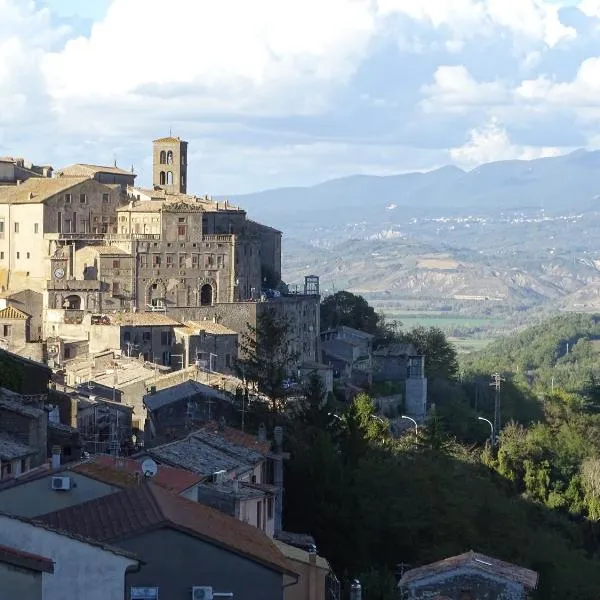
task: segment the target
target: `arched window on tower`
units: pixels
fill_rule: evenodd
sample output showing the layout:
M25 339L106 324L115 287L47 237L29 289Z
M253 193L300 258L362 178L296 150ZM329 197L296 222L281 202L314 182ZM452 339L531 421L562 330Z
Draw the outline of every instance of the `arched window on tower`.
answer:
M160 185L165 185L166 181L166 175L164 171L161 171L159 177Z
M173 164L173 151L169 150L166 156L167 164Z
M172 185L173 183L173 172L169 171L168 171L166 175L166 184L168 185Z
M166 153L164 150L160 152L160 164L166 164Z

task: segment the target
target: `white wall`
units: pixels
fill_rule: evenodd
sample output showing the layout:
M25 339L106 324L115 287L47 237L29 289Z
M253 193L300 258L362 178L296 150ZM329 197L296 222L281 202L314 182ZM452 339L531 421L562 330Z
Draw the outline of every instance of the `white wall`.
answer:
M31 553L37 554L55 561L54 574L43 574L43 597L53 600L124 600L125 586L125 571L128 566L134 566L136 561L103 549L16 519L0 515L0 543Z

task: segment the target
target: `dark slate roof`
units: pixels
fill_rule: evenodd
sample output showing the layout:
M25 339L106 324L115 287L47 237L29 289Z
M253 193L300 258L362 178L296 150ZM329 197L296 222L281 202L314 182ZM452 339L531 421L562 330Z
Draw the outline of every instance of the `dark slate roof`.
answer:
M0 432L0 460L10 461L35 454L37 450L23 443L16 438L4 432Z
M146 453L159 462L165 462L173 466L186 469L204 476L209 476L217 471L224 470L238 474L252 469L255 465L264 460L270 449L270 442L259 442L255 437L232 428L226 428L221 432L216 425L211 424L190 434L185 438L149 449Z
M211 387L192 380L187 381L144 396L143 401L148 410L154 411L179 401L201 395L231 402L228 398L220 392Z
M447 558L434 563L406 571L399 583L400 587L417 583L432 576L462 568L476 569L483 574L489 574L516 582L531 590L537 589L538 574L534 571L475 552L470 551L463 554Z
M263 531L217 510L174 494L151 482L147 482L114 494L76 505L43 516L39 519L54 527L105 542L117 543L121 540L163 527L173 528L251 560L280 573L294 574L291 566L279 550Z

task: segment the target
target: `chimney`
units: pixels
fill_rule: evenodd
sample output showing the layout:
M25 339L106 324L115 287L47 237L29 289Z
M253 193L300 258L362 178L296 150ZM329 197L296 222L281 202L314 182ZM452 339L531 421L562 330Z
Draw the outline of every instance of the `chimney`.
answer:
M261 442L267 442L266 427L264 423L260 423L258 430L258 441Z
M61 465L61 447L59 446L53 446L52 449L51 467L53 471L54 470L59 469Z

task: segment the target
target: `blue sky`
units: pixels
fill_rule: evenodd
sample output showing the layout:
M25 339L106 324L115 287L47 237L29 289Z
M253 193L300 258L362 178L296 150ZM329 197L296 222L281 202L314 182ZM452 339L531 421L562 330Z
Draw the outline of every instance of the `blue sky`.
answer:
M135 166L141 183L149 183L150 139L172 132L190 141L190 187L197 193L237 193L287 185L304 185L355 173L385 174L431 169L451 163L468 169L487 161L546 156L600 146L600 0L222 0L218 2L177 0L0 0L0 155L17 155L59 167L77 161Z

